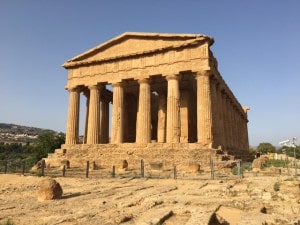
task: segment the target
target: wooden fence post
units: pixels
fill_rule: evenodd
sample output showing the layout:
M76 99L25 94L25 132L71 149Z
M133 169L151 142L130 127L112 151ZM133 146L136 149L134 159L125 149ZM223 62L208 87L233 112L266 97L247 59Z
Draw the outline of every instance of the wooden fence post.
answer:
M241 160L239 160L237 164L238 174L238 178L241 179L242 177L241 164Z
M89 161L87 161L86 168L86 178L90 177L89 176Z
M112 171L112 176L114 179L115 175L115 166L113 164Z
M174 175L174 179L177 179L177 169L175 164L173 169Z
M214 180L215 175L214 166L214 162L211 158L210 162L211 170L211 179Z
M144 162L142 158L141 163L141 177L144 177Z
M288 175L290 175L289 166L289 162L287 154L286 155L286 163L287 171Z
M244 172L243 169L243 164L241 159L240 162L240 179L242 179L244 175L243 172Z
M63 174L62 173L63 177L65 177L66 167L64 164L62 172Z

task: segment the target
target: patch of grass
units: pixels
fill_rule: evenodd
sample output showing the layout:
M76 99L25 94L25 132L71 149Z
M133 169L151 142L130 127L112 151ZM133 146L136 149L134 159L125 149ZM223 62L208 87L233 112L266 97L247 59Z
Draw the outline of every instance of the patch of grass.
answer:
M9 219L8 218L5 222L1 223L0 224L1 225L14 225L13 221L12 221Z
M271 167L286 167L287 163L287 161L285 160L278 160L274 159L270 159L266 161L264 167L264 168Z
M292 181L296 180L292 177L288 178L283 181Z
M38 170L36 173L36 176L41 177L42 175L42 171Z
M239 193L235 190L229 190L229 195L232 197L236 197L238 194Z
M241 168L241 172L243 175L244 171L250 171L252 168L252 163L250 162L243 162ZM238 175L238 168L236 165L233 169L232 167L232 174L234 175Z

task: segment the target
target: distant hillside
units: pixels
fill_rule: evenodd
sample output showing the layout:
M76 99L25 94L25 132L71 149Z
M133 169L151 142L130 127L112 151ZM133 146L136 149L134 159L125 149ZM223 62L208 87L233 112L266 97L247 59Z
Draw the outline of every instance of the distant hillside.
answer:
M20 125L3 123L0 123L0 142L34 142L34 141L38 136L49 132L54 133L58 133L54 131L49 129L45 129L33 127L29 127Z

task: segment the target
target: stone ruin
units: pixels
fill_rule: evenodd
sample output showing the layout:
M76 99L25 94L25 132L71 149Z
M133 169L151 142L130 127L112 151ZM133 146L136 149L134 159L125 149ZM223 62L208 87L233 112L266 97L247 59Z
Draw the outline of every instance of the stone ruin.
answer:
M248 107L242 107L218 71L218 63L209 47L215 42L213 38L199 34L133 33L129 32L112 39L65 62L62 66L68 70L68 75L66 89L69 93L69 100L66 135L66 143L56 150L54 154L49 154L46 162L52 166L61 166L62 160L68 160L71 166L84 166L87 160L93 161L97 165L104 168L122 164L126 159L129 168L138 168L142 158L145 162L145 167L160 165L162 169L175 165L180 169L188 169L189 165L202 165L208 163L210 159L222 159L224 155L230 158L247 158L249 149L247 123L247 113ZM79 129L81 97L86 101L84 133L83 141L79 143Z

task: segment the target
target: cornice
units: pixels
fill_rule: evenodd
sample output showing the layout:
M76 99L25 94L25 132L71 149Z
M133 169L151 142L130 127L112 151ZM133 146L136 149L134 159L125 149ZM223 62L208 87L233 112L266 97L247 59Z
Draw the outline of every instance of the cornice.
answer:
M213 39L206 36L199 36L201 35L195 36L195 39L190 40L186 40L184 43L171 45L165 47L153 49L136 53L119 55L120 56L109 57L102 59L98 60L82 61L76 61L79 60L85 56L91 54L96 51L100 49L100 47L104 47L102 45L80 55L65 62L62 66L67 69L68 68L83 66L89 65L92 64L96 64L109 61L121 60L123 59L136 57L140 57L143 55L150 55L156 53L164 52L192 46L197 46L208 41L210 46L213 42ZM120 38L118 38L119 42Z

